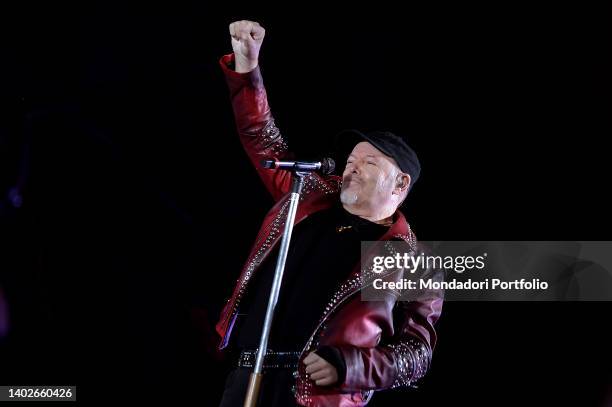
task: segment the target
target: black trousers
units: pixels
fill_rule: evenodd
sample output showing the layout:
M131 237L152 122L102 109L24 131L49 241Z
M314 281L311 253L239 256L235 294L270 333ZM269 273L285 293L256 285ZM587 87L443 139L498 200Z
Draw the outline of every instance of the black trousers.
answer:
M257 406L260 407L283 407L300 406L296 403L292 388L295 384L295 380L292 375L293 369L286 369L277 368L264 370ZM252 369L248 368L236 368L228 374L220 407L243 407L249 380Z

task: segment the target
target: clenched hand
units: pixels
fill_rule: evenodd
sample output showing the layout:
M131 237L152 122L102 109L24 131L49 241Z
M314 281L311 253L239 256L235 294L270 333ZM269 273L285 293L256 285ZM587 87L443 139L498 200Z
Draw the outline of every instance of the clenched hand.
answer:
M338 380L338 374L336 368L331 364L312 351L303 361L306 366L306 373L309 374L309 378L314 381L316 385L325 386L335 384Z
M235 56L235 68L236 72L243 73L248 72L257 67L260 49L265 35L265 29L259 23L247 20L235 21L229 25L232 46Z

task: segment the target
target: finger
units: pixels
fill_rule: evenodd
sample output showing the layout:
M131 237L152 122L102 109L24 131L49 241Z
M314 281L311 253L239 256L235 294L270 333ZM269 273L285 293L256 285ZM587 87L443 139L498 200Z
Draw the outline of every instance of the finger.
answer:
M325 369L320 370L311 374L310 375L310 379L314 381L330 377L331 376L331 372L330 369L325 368Z
M313 373L325 368L327 365L326 361L321 360L317 360L317 361L309 365L305 368L306 373Z
M241 38L241 34L244 29L245 23L242 21L235 21L237 22L233 22L230 26L230 33L233 37L237 39Z
M246 37L251 38L251 32L253 28L253 23L250 21L243 21L241 27L241 34L245 37L242 39L246 39Z
M315 384L319 386L325 386L333 384L334 382L333 378L329 377L327 378L325 378L318 380L315 381Z
M235 23L237 25L235 29L235 35L242 40L248 41L249 40L262 40L265 35L265 30L258 22L254 22L246 20L242 20Z
M306 372L309 373L315 372L318 370L320 370L329 365L325 359L323 359L319 357L318 359L306 366Z
M313 363L319 359L318 354L317 356L314 352L310 352L304 360L303 359L304 364L308 365Z
M250 34L250 28L246 27L248 26L243 25L238 31L237 33L239 38L244 41L247 41L252 39L251 35Z
M265 29L258 24L259 23L254 23L252 26L251 30L251 34L254 40L260 40L264 38L265 34Z

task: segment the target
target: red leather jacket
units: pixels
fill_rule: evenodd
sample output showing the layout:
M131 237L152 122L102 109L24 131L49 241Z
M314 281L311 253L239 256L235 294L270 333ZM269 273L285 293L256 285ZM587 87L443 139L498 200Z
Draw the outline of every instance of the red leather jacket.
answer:
M294 392L298 403L305 406L362 406L367 404L375 390L413 385L428 370L436 340L434 325L440 315L443 300L441 295L413 301L397 301L397 295L389 294L384 301L362 301L359 294L362 289L372 283L371 275L361 273L361 267L358 263L350 276L330 299L317 327L303 347L300 362L310 352L325 344L340 349L346 363L346 377L343 383L335 386L318 386L307 379L303 363L299 364ZM262 169L259 164L262 158L288 159L290 155L271 114L259 68L244 74L237 73L230 68L234 54L221 57L220 63L228 83L239 136L248 156L255 166L263 182L277 202L266 216L231 297L223 309L216 330L222 338L218 349L226 348L237 315L241 300L252 276L275 245L279 243L288 207L288 194L291 184L291 173ZM296 216L296 225L314 212L330 207L339 197L341 178L336 176L324 177L314 174L308 175ZM380 240L384 241L400 239L416 251L416 239L402 213L397 210L394 223ZM399 273L391 278L400 280L403 273Z

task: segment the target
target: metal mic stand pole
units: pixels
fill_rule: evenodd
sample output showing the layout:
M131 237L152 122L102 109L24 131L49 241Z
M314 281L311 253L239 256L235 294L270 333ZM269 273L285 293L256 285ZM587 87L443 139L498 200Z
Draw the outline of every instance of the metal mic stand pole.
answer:
M304 179L308 172L295 171L292 177L292 185L289 210L287 216L274 276L269 300L267 308L262 332L254 369L250 376L249 384L244 403L244 407L255 407L259 393L263 374L262 370L264 357L267 352L267 346L274 315L274 313L280 290L287 255L300 196L304 183Z

